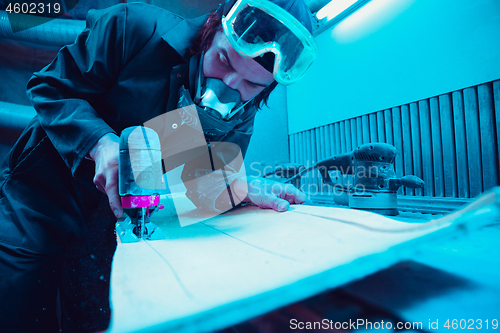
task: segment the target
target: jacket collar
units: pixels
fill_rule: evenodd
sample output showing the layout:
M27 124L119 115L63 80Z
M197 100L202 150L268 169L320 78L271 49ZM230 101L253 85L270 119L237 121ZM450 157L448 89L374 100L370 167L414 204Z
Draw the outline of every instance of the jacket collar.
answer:
M186 56L194 38L198 33L201 28L208 18L209 14L208 14L192 19L183 19L171 29L163 35L161 37L173 48L174 48L183 59L187 61Z

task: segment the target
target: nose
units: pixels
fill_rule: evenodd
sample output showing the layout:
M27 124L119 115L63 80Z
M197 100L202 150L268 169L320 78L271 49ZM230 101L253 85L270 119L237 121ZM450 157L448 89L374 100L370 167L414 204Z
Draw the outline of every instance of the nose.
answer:
M229 73L224 77L223 82L232 89L237 90L238 90L239 84L240 86L241 78L236 74L238 73Z

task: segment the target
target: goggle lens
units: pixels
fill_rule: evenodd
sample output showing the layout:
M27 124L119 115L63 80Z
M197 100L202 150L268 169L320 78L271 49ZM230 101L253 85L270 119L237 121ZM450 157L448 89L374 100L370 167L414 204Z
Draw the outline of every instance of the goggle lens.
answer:
M302 76L315 58L315 45L307 47L304 41L298 37L296 31L292 31L288 26L264 10L246 3L233 17L225 18L224 26L226 34L234 48L242 55L253 58L267 69L272 71L277 81L284 84L289 84L297 80ZM275 59L273 64L269 63L269 58L268 51L275 54Z

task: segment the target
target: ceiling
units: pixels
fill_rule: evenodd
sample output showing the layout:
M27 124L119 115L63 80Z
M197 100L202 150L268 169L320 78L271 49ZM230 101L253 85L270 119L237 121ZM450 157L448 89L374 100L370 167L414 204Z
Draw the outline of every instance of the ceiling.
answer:
M222 0L153 0L149 2L157 6L161 7L185 17L191 18L203 15L217 8L219 4ZM310 9L312 13L316 12L331 0L304 0Z

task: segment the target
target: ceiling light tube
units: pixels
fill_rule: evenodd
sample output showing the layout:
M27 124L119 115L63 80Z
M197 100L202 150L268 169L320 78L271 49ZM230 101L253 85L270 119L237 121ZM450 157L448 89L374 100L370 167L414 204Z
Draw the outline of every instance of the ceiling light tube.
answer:
M333 0L326 5L317 12L316 16L319 21L325 18L329 21L330 20L338 16L350 8L360 0Z

